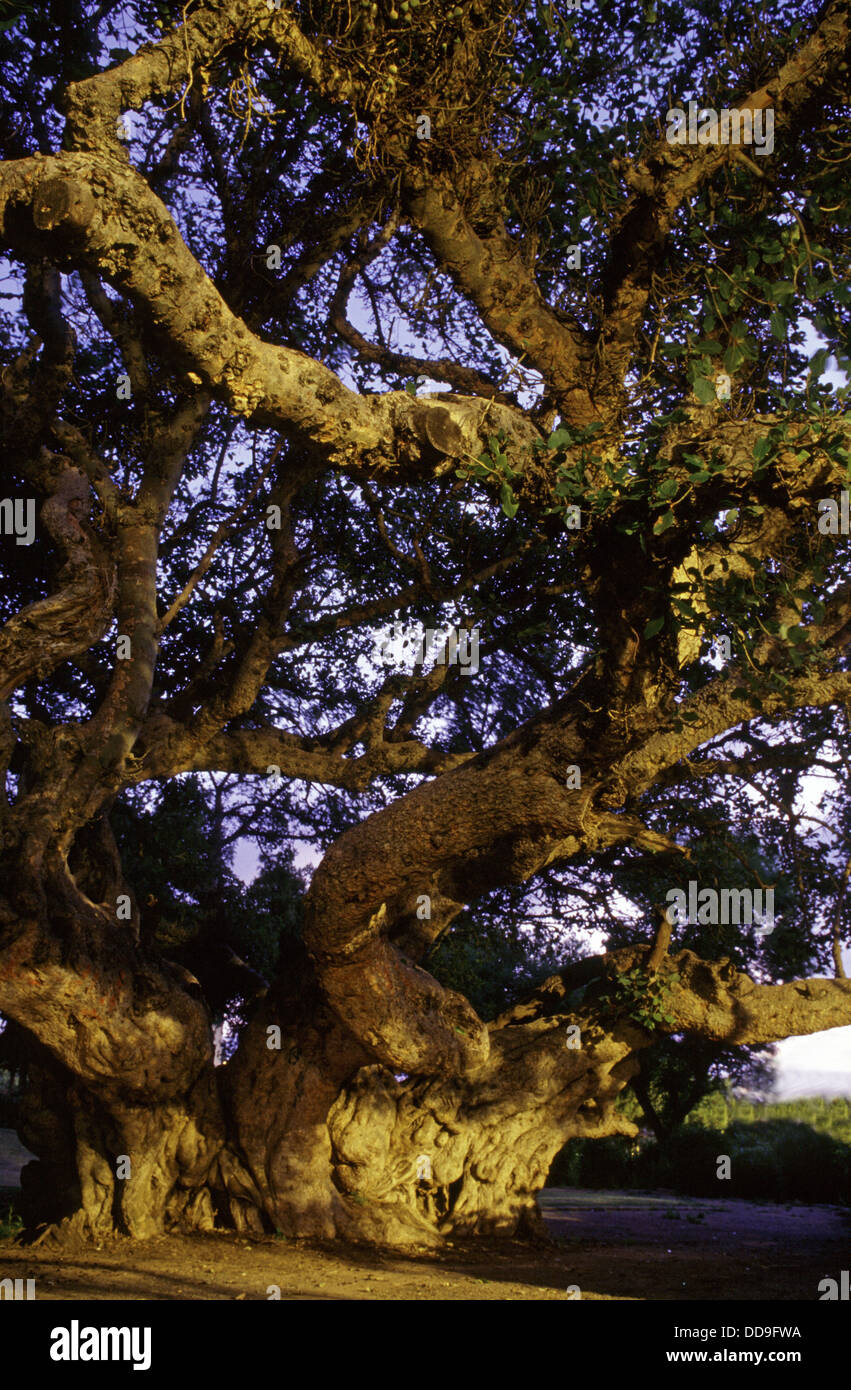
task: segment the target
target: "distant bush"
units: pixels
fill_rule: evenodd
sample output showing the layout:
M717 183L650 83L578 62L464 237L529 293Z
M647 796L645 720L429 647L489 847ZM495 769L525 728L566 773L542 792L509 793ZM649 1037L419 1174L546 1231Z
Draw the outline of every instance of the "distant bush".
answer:
M732 1159L729 1131L720 1131L683 1124L664 1143L648 1145L645 1157L646 1171L654 1186L663 1187L697 1196L716 1196L729 1194L732 1184L725 1181L721 1184L717 1176L719 1155L729 1154ZM732 1161L732 1171L737 1171L737 1163Z
M5 1211L0 1207L0 1239L15 1238L19 1236L23 1228L23 1221L11 1201L6 1207Z
M758 1123L774 1120L789 1120L801 1122L847 1143L851 1143L851 1105L846 1097L836 1097L828 1101L822 1097L808 1098L785 1102L749 1102L717 1091L701 1100L689 1115L685 1123L702 1125L706 1127L724 1129L736 1120Z
M648 1166L649 1152L655 1145L641 1146L637 1141L618 1136L595 1140L572 1140L555 1158L548 1179L549 1185L594 1188L639 1188L655 1184L655 1170Z
M662 1188L693 1196L742 1198L765 1201L802 1201L851 1205L851 1146L847 1141L817 1130L812 1124L771 1116L748 1122L736 1118L724 1129L708 1128L692 1117L663 1141L652 1139L632 1140L620 1137L571 1141L555 1160L548 1181L553 1185L636 1189ZM730 1156L730 1179L718 1178L719 1156Z
M722 1196L727 1189L737 1197L765 1201L816 1199L802 1187L796 1188L786 1167L786 1144L779 1134L776 1139L768 1132L769 1126L736 1122L724 1132L725 1150L731 1161L731 1175L729 1180L714 1178L714 1191L706 1195Z

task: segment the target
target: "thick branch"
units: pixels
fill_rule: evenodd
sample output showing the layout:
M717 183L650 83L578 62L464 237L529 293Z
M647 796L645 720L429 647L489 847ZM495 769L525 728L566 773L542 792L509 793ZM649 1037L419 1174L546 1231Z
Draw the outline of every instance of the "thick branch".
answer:
M0 630L0 699L5 699L30 676L43 677L67 658L87 650L104 635L112 618L116 584L115 567L84 520L90 506L90 492L87 478L60 456L53 456L53 465L61 468L54 490L41 509L41 521L66 558L59 574L59 587L53 594L24 608Z
M521 250L500 225L479 236L467 220L462 205L448 181L431 174L409 174L405 192L407 206L442 267L449 273L460 290L473 301L494 338L541 373L555 394L566 421L582 426L598 418L588 390L587 379L590 348L584 343L580 330L564 321L545 302L528 267L523 262Z
M459 766L475 755L468 753L445 753L412 739L396 743L380 743L358 758L347 758L325 744L334 740L333 733L320 743L286 731L270 728L237 730L223 733L203 742L174 721L157 715L141 731L138 744L145 751L134 767L132 782L168 777L189 771L215 771L265 775L270 767L278 767L282 776L361 792L378 776L404 772L438 775Z
M332 326L363 360L377 363L386 371L414 377L422 375L435 380L448 382L455 390L484 398L500 400L509 405L513 403L499 388L476 370L447 358L429 360L392 350L382 344L373 344L347 319L346 310L348 299L358 275L373 258L389 243L397 225L397 219L392 217L378 235L343 267L329 309L329 320Z
M589 1020L620 1037L625 1027L636 1042L636 1030L646 1036L641 1046L647 1046L647 1032L626 1013L618 1014L618 996L608 987L611 976L636 968L657 969L665 987L664 1010L674 1021L658 1025L659 1031L674 1034L688 1031L715 1042L736 1046L762 1044L851 1024L851 981L814 977L774 985L759 985L725 959L707 961L686 949L652 967L654 947L641 944L575 962L542 983L528 998L501 1015L494 1026L502 1028L554 1017L570 1018L584 1028ZM578 986L586 986L585 996L575 1014L564 1007Z
M232 312L182 240L168 211L135 170L82 153L5 163L0 168L0 234L5 245L21 251L31 249L34 226L67 264L94 269L143 307L166 340L166 351L253 424L294 428L335 463L403 477L438 475L452 470L456 461L481 452L489 435L502 427L516 448L526 449L538 432L523 415L494 400L483 402L467 398L413 399L405 391L365 397L347 389L330 369L295 350L264 343Z
M812 978L775 985L758 985L727 962L705 962L688 950L670 958L669 969L679 973L680 981L670 984L667 1010L676 1021L666 1029L672 1032L687 1031L715 1041L738 1045L762 1044L851 1024L851 980Z

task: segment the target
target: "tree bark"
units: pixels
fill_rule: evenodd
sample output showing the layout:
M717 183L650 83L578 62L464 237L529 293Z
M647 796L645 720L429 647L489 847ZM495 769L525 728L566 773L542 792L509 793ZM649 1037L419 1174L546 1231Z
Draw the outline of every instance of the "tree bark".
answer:
M333 1236L405 1247L430 1247L453 1235L540 1233L536 1195L545 1184L553 1159L567 1140L638 1132L614 1107L619 1094L639 1070L638 1053L653 1042L653 1033L626 1013L616 985L617 976L638 966L648 970L651 947L628 947L550 978L527 1000L488 1025L489 1056L465 1073L438 1077L403 1076L364 1058L355 1040L322 1004L317 985L306 989L307 965L288 996L268 995L227 1071L227 1100L236 1147L255 1184L252 1193L240 1192L241 1225L256 1226L259 1212L271 1226L293 1235ZM660 965L661 978L680 975L667 985L668 1032L710 1028L718 1040L755 1042L851 1021L851 990L844 981L816 980L761 987L723 961L707 962L684 950ZM280 1049L268 1047L268 1028L286 1017ZM577 974L585 980L582 1002L575 1002Z
M556 1154L568 1139L637 1133L616 1109L617 1096L639 1070L638 1054L654 1040L634 996L619 991L618 976L637 967L650 973L652 946L636 946L570 968L544 982L530 998L486 1026L487 1055L444 1075L403 1075L379 1063L328 1005L317 972L304 952L294 951L278 984L263 996L230 1063L214 1071L203 1005L168 987L169 970L137 959L133 1003L104 1015L86 1007L85 968L69 976L45 957L20 972L49 988L47 998L12 991L9 958L0 975L0 1003L37 1036L19 1134L41 1161L24 1171L25 1206L31 1228L47 1221L49 1235L101 1237L117 1229L142 1238L176 1227L210 1229L218 1219L244 1231L277 1230L291 1236L347 1239L410 1249L436 1246L449 1236L534 1234L542 1231L536 1199ZM659 963L672 1032L692 1029L725 1042L761 1042L851 1022L851 981L822 979L760 987L724 961L707 962L685 950ZM75 1046L62 1042L56 1015L68 1013L75 1031Z

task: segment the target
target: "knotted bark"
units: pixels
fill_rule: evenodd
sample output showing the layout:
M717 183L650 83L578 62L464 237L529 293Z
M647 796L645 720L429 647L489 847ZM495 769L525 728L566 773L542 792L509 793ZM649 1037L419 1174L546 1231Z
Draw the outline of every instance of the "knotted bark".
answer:
M687 950L655 963L651 947L641 945L582 962L545 981L530 998L488 1025L489 1049L486 1061L462 1074L429 1078L405 1077L364 1058L363 1050L323 1003L304 962L289 992L268 995L227 1071L227 1103L232 1123L232 1153L244 1168L231 1183L231 1209L241 1230L267 1225L293 1235L347 1238L404 1247L432 1247L451 1235L541 1233L537 1199L556 1154L567 1140L637 1132L616 1109L616 1098L639 1069L638 1052L652 1044L654 1033L617 987L618 976L637 967L657 974L665 986L666 1032L694 1031L727 1043L763 1042L851 1022L851 981L815 980L760 987L725 961L707 962Z
M60 467L54 490L41 507L40 520L65 558L58 575L58 588L46 598L28 605L0 628L0 700L4 700L29 677L43 678L61 662L88 649L103 637L112 619L117 575L114 563L86 521L90 508L90 490L87 478L58 455L51 462Z

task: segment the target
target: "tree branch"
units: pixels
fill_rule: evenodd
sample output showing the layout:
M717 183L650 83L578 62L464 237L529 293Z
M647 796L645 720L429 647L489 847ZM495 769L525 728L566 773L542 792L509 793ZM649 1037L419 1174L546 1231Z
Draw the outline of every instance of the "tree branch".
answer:
M94 269L146 310L164 342L164 352L257 426L292 427L338 467L350 466L404 479L449 473L458 461L483 451L488 435L503 427L513 447L524 451L539 434L527 417L496 400L452 399L414 399L404 391L364 397L346 388L331 370L298 351L263 342L233 313L183 242L168 211L135 170L104 162L93 155L76 153L0 164L0 239L12 249L31 249L34 226L66 264Z
M633 191L619 215L603 274L606 310L601 328L599 362L595 384L595 396L615 402L631 361L634 343L646 308L654 274L660 263L668 235L683 203L706 179L735 153L735 146L707 145L670 145L663 136L644 159L626 167L625 179ZM791 130L793 117L805 108L812 95L831 78L847 55L849 40L849 12L845 0L831 0L819 26L769 82L736 103L736 107L756 110L775 109L775 130Z
M60 587L51 595L24 608L0 630L0 700L4 700L30 676L43 677L69 657L87 650L104 635L112 618L116 588L115 567L84 519L90 507L89 481L63 457L42 451L42 465L52 471L55 479L51 492L41 510L41 520L66 559L58 575Z

